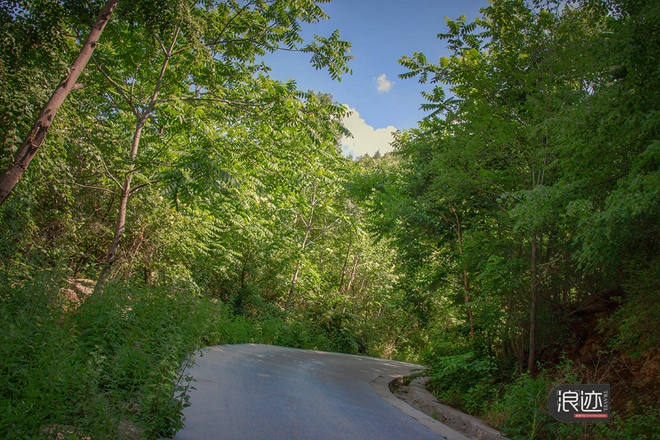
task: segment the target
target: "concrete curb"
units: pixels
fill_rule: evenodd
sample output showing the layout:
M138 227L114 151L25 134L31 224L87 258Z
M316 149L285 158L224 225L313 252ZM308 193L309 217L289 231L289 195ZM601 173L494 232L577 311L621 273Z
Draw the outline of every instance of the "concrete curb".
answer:
M401 377L388 377L380 376L370 383L373 391L389 403L411 417L415 419L432 431L444 437L448 440L470 440L469 438L440 422L434 419L430 416L414 408L402 400L393 395L390 388L391 384L401 380Z
M408 388L406 395L402 397L408 404L428 415L433 417L452 429L460 432L465 436L471 439L484 440L508 440L500 432L487 425L481 420L477 418L440 403L425 387L428 378L420 378L412 381ZM402 384L402 379L398 378L390 382L391 390L394 391Z

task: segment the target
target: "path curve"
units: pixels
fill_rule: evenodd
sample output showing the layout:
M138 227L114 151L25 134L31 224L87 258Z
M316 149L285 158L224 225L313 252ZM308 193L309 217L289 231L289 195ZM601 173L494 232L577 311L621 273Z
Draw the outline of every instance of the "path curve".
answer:
M413 364L366 357L254 344L213 346L197 359L197 364L190 372L196 381L190 395L191 406L184 410L186 427L177 433L175 440L241 440L348 439L371 440L404 439L437 440L444 438L378 396L370 384L409 374L422 367Z

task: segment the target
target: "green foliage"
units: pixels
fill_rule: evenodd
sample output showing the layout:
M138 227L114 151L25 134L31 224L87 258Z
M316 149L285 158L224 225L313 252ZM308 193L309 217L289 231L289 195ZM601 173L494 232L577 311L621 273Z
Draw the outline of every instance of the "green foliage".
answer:
M10 157L18 148L24 135L38 115L43 104L57 84L69 63L71 54L72 45L66 29L72 18L61 2L48 0L38 1L10 0L0 3L0 169L6 169Z
M650 263L644 261L639 263L637 270L633 269L631 279L625 290L630 293L630 298L619 298L622 303L621 307L608 317L600 322L600 329L605 332L611 331L613 336L609 341L610 348L614 350L627 349L631 354L636 356L647 350L656 348L660 342L660 329L657 325L660 321L660 310L652 306L660 294L660 264L657 259Z
M4 438L21 438L40 435L50 428L63 433L68 430L100 438L122 438L127 435L126 426L133 425L149 439L173 434L182 426L181 411L188 404L187 391L191 385L186 370L193 361L192 353L206 345L248 343L262 343L310 349L357 352L355 338L345 321L317 323L314 317L285 321L282 316L263 315L253 318L234 314L232 307L202 296L192 288L156 288L139 284L109 283L103 293L89 298L77 308L60 294L59 287L63 282L61 277L45 273L22 285L4 285L0 294L0 322L2 333L2 380L0 384L0 435Z
M338 144L346 130L339 122L347 110L327 94L299 91L294 83L268 78L268 53L282 48L310 54L313 68L327 68L334 79L348 73L349 45L335 33L305 43L300 26L327 18L316 0L280 0L265 2L122 1L95 52L95 62L80 79L85 84L63 108L39 156L0 211L0 437L35 438L47 433L121 439L129 422L152 438L169 435L181 426L180 411L186 404L186 366L199 347L227 343L265 343L423 361L432 367L434 390L447 402L500 421L511 438L652 438L658 412L646 407L618 412L610 427L554 424L543 407L549 386L572 378L567 371L524 374L529 360L550 363L584 338L576 312L597 292L622 288L619 309L600 321L600 329L612 335L610 349L636 354L658 345L660 144L659 5L652 1L581 2L565 4L494 0L474 23L449 19L439 37L452 53L435 64L420 52L401 59L403 76L435 85L422 106L432 112L418 127L396 134L395 153L356 161L343 159ZM96 2L12 1L0 4L0 165L5 164L79 42L71 38L93 18ZM96 279L114 235L122 237L105 290L75 307L59 290L77 278ZM125 228L117 226L120 195L128 197Z
M313 68L327 68L335 80L348 73L350 43L341 40L338 31L306 43L301 36L301 24L327 19L319 1L281 0L270 2L120 2L95 51L94 58L81 77L84 88L76 91L62 108L40 153L0 211L0 328L3 337L0 391L0 438L72 437L127 438L133 426L145 438L168 436L181 427L181 410L187 403L187 368L196 349L211 344L260 343L406 358L415 356L420 342L394 287L394 252L385 240L377 244L367 231L363 208L346 189L356 165L341 156L338 139L348 131L339 123L348 110L327 94L299 91L294 82L275 81L267 76L268 53L282 48L310 54ZM8 163L24 133L80 42L71 35L82 35L95 15L96 2L18 2L0 4L0 165ZM72 297L76 279L97 280L101 263L111 281L79 304ZM109 243L121 239L115 255L108 257Z
M183 394L187 385L181 366L188 353L200 346L201 333L209 318L206 305L190 292L172 291L113 285L105 295L91 299L72 314L65 309L72 307L57 291L62 279L45 275L23 286L5 287L2 292L3 358L3 382L1 387L3 403L2 436L6 438L38 436L48 429L66 430L67 425L82 433L88 433L100 438L116 438L121 435L120 424L138 420L137 424L150 438L169 434L181 426L180 412L186 401Z
M649 406L636 411L628 411L622 418L618 413L613 415L613 422L608 426L603 424L594 429L594 437L599 439L628 440L656 440L660 438L660 433L657 432L657 427L660 422L660 411L654 406Z
M80 364L93 366L99 393L110 392L115 399L132 403L143 428L154 435L169 435L182 426L179 421L182 402L177 400L181 391L182 373L180 369L186 355L199 347L199 342L209 317L196 295L189 291L166 291L138 286L110 285L102 295L95 295L83 304L73 320Z
M637 75L640 69L656 79L657 64L648 64L648 56L658 58L650 36L659 9L650 2L603 5L588 2L561 8L518 1L494 1L474 23L447 19L447 32L438 35L454 54L435 65L420 52L399 61L408 71L400 76L438 84L426 97L431 114L415 128L398 135L395 154L399 159L384 173L371 171L372 194L362 190L376 212L376 225L390 218L386 232L398 247L400 266L408 296L454 306L434 310L453 317L453 332L470 325L484 336L473 338L504 366L515 355L522 372L525 356L534 364L536 350L551 358L553 334L564 332L568 319L560 314L576 307L592 293L624 284L629 295L630 309L618 316L624 318L638 304L650 302L639 279L658 280L654 262L657 258L657 105L641 97L657 94L656 82L642 83ZM636 72L612 79L612 66L619 61ZM650 311L632 325L637 335L655 319ZM607 15L612 8L630 13L630 20ZM638 41L636 48L624 48L620 41ZM622 92L632 88L648 91L641 95ZM400 183L398 187L381 185L387 181ZM644 34L651 39L642 45Z
M1 387L2 417L0 431L3 438L23 438L27 436L37 436L42 428L49 423L57 423L77 408L85 394L84 385L71 376L78 367L69 351L71 344L71 337L64 326L59 322L61 313L57 290L46 286L56 284L59 277L43 276L23 286L10 287L9 283L2 283L0 297L1 311L2 339L0 360L2 368L2 383Z
M611 336L609 349L635 355L657 346L658 298L658 150L658 34L659 4L651 1L579 2L567 4L495 0L475 22L446 19L447 29L438 36L453 54L435 63L419 52L399 60L406 71L399 76L435 85L432 92L422 93L430 114L413 129L397 134L394 154L382 158L361 160L362 170L350 189L367 208L371 230L397 247L397 283L416 323L425 331L424 358L433 369L435 391L446 401L495 419L514 438L596 438L607 429L554 423L543 407L550 385L557 382L551 372L535 375L538 361L554 365L563 349L578 353L587 336L585 328L599 319L601 331ZM643 436L643 427L632 410L612 424L611 435ZM624 291L605 306L593 306L599 292ZM591 306L599 314L583 318Z
M658 437L656 428L660 414L655 406L642 406L635 409L629 408L623 415L617 411L611 413L612 420L608 423L568 423L558 422L549 414L546 405L549 392L555 386L568 383L579 383L579 378L570 361L564 360L555 367L555 372L543 371L536 379L526 374L506 386L499 400L491 405L486 416L493 415L499 417L501 433L514 440L533 439L580 439L584 438L595 439L653 439Z
M513 440L543 438L541 433L543 427L553 420L547 410L546 403L548 395L551 389L550 382L543 377L533 378L525 374L509 387L504 396L504 401L503 405L506 416L506 420L502 428L502 433Z
M441 401L461 409L472 414L482 414L492 400L497 399L497 389L495 378L495 366L492 360L482 356L477 356L472 352L450 356L432 357L430 367L433 373L428 386Z

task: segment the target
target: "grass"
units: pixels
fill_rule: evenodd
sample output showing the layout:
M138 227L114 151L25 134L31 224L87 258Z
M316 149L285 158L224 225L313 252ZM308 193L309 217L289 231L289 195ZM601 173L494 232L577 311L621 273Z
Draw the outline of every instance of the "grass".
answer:
M329 350L335 345L321 329L305 322L286 322L279 317L263 316L258 319L236 315L224 304L205 297L191 288L161 288L110 282L102 294L91 296L78 307L59 292L65 284L64 277L46 272L35 279L21 283L0 283L0 439L28 439L37 438L152 439L172 435L182 427L181 412L188 403L186 392L190 383L185 368L190 362L190 354L203 346L232 343L264 343L296 347Z

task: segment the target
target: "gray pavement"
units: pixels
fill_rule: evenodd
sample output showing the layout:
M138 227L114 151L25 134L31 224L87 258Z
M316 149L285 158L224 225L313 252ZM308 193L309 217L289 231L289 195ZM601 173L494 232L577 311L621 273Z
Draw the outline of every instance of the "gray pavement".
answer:
M440 440L444 438L389 403L374 392L370 383L409 374L420 367L413 364L365 357L253 344L213 346L199 358L191 373L196 380L190 398L191 406L184 410L186 427L174 437L179 440L250 440L271 439L276 440L311 439L318 440L341 439L376 440L399 439Z

